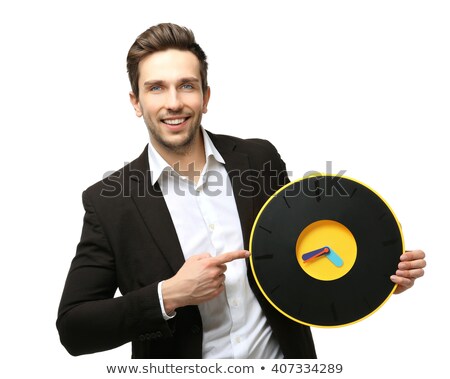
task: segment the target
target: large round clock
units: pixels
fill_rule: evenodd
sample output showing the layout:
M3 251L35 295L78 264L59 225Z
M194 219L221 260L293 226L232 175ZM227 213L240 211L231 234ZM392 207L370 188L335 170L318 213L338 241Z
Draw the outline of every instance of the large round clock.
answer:
M254 223L250 239L251 267L257 284L268 301L280 312L289 318L300 323L312 326L333 327L347 325L362 320L375 312L386 302L397 287L389 279L396 271L400 256L404 251L403 237L400 225L393 211L380 195L363 183L347 177L326 175L306 177L290 183L274 194L261 209Z

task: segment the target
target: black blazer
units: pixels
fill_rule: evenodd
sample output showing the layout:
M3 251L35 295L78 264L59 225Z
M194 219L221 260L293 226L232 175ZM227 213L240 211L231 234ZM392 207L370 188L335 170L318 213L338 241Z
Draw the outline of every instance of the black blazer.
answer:
M202 358L202 320L197 306L189 306L177 309L177 316L169 321L163 319L157 292L157 283L173 276L184 263L184 258L170 214L158 185L151 186L147 147L140 157L112 175L84 191L82 196L85 213L81 238L67 277L58 312L57 326L61 341L70 354L78 355L108 350L132 341L132 358ZM233 137L209 134L214 144L226 162L226 169L232 182L246 248L248 244L252 226L258 212L270 195L288 181L284 163L274 147L269 142L262 140L244 140ZM248 269L249 282L269 322L286 358L315 358L316 354L310 329L287 318L273 308L261 293ZM123 296L113 298L118 287Z

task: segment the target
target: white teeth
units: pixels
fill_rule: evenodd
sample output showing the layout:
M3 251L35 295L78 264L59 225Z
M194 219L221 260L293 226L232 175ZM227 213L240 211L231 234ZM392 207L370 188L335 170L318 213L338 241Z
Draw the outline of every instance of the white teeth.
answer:
M181 119L173 119L163 120L164 123L171 125L177 125L183 123L186 119L187 118L183 118Z

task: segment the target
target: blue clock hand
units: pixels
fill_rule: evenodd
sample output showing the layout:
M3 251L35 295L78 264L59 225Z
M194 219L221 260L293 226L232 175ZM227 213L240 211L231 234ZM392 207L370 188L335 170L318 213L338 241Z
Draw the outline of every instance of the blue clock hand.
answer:
M343 264L344 263L342 259L335 251L328 247L330 253L325 256L337 267L341 267Z

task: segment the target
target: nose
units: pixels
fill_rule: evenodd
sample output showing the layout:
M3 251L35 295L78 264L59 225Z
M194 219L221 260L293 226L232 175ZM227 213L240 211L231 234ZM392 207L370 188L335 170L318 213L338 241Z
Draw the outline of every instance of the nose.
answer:
M182 109L183 105L180 94L179 95L178 91L174 88L167 91L166 106L167 109L173 111L178 111Z

